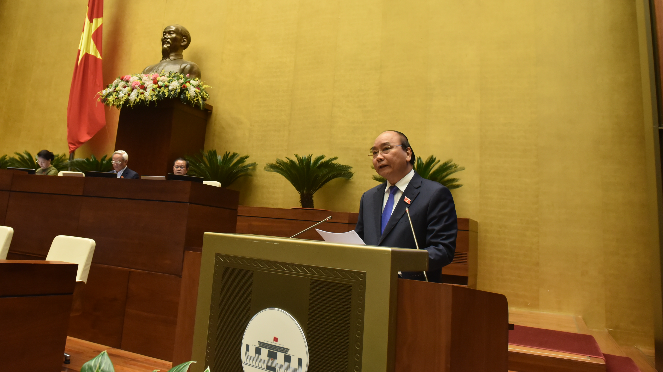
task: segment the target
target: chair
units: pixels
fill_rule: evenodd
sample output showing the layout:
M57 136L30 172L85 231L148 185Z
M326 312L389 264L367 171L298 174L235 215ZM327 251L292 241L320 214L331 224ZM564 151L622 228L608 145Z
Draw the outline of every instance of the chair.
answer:
M58 235L54 239L45 260L50 261L58 261L69 262L78 264L78 268L76 281L86 283L96 243L91 239L76 237L62 235Z
M0 260L6 259L14 231L12 227L0 226Z
M221 183L217 181L203 181L203 184L216 187L221 187Z
M54 239L45 260L50 261L59 261L79 264L76 279L76 284L73 295L71 315L77 315L82 313L82 291L87 280L96 243L91 239L61 235L57 235ZM64 353L64 364L70 364L70 354Z
M85 175L83 172L67 171L60 171L58 174L58 176L63 176L80 177L85 177Z

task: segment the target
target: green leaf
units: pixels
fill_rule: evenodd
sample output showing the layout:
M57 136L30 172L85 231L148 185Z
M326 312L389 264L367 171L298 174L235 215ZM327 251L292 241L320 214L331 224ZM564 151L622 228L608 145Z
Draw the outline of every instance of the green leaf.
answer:
M9 159L7 155L2 155L0 158L0 169L5 169L10 166L11 166L10 163Z
M83 158L75 159L71 162L72 170L82 172L94 171L101 172L108 172L112 170L112 159L105 155L102 158L98 159L93 155L88 158Z
M190 362L186 362L174 367L167 372L184 372L188 371L189 367L192 363L197 363L194 361L188 361Z
M15 156L7 158L7 166L17 168L38 169L40 168L36 161L37 161L36 155L35 157L27 150L22 153L15 152ZM67 170L69 162L68 161L68 156L65 154L54 154L54 159L51 163L58 171ZM1 164L0 168L2 168Z
M55 167L58 171L68 170L69 163L68 156L69 155L63 154L54 154L54 159L51 163L51 165Z
M81 372L113 372L115 371L112 363L106 351L102 351L98 356L87 362L81 367Z
M257 163L246 163L248 155L241 156L237 153L225 152L223 156L218 155L216 150L210 150L206 152L203 151L195 157L187 156L185 157L190 163L188 174L193 176L202 177L204 180L217 181L221 183L221 187L225 188L229 186L240 178L250 176L250 172L256 167Z
M431 155L424 161L421 157L417 157L414 167L414 170L423 178L431 180L439 183L451 190L462 187L464 185L458 183L460 179L449 177L452 175L465 169L466 168L458 166L451 158L439 165L440 160L437 160L435 156ZM383 184L387 180L378 175L373 175L372 179Z
M9 162L11 167L20 168L34 169L38 169L39 165L36 162L36 158L27 150L22 153L14 152L15 156L9 158Z
M210 372L210 370L209 365L204 372Z
M328 182L338 178L351 179L354 174L351 170L351 166L336 163L337 157L333 157L325 160L325 155L317 156L314 160L312 154L301 157L295 153L296 161L286 157L287 160L277 159L275 163L270 163L265 166L266 171L278 173L288 180L300 195L300 202L303 208L314 208L313 195Z

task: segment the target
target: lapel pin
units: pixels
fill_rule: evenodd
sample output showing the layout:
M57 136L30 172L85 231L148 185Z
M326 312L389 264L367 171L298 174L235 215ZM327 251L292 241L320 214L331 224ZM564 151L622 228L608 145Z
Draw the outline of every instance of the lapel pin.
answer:
M411 204L411 199L407 198L409 197L404 197L404 200L408 205Z

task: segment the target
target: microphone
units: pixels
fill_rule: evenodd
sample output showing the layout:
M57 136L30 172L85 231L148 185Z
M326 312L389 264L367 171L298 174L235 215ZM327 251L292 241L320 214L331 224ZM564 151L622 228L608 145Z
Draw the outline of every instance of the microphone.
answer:
M416 236L413 226L409 211L409 208L406 207L406 211L410 225L412 233L414 238L415 244L417 250L420 250L420 248L419 248ZM424 270L423 272L425 279L425 281L428 282L427 274Z
M312 228L317 226L324 222L328 221L328 220L332 219L332 216L328 216L328 217L322 220L307 228L289 237L289 238L293 238L307 231Z

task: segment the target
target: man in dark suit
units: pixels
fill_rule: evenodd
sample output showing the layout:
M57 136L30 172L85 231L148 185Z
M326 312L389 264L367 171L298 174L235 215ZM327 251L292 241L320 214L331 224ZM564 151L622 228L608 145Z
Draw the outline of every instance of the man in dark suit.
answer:
M114 170L111 172L117 174L117 178L130 179L140 179L140 175L135 172L127 167L128 159L128 154L122 150L118 150L113 153L111 160L112 160L112 165Z
M432 282L440 282L442 268L453 260L455 250L457 231L457 219L454 202L450 191L439 183L422 178L413 169L415 156L407 138L403 133L395 131L385 131L377 137L370 151L374 168L379 175L385 178L387 182L373 188L364 193L361 199L358 221L355 230L367 245L417 249L406 211L408 207L419 248L427 250L429 255L429 268L427 274L428 280ZM424 274L415 272L402 272L402 277L408 279L425 280Z

